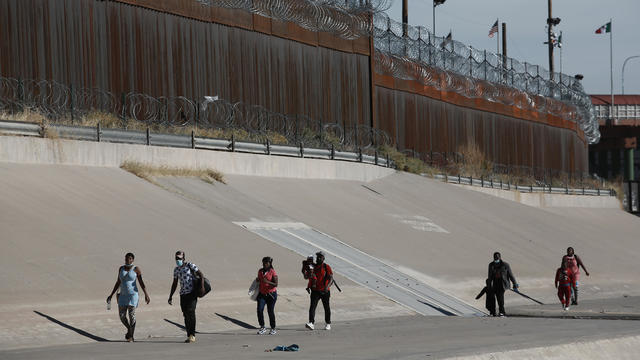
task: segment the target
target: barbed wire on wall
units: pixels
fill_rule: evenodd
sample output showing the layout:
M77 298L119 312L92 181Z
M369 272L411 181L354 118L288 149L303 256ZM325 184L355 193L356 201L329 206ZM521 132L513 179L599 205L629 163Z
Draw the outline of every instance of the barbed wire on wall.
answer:
M194 0L205 6L244 10L251 13L278 20L291 22L295 23L308 30L316 32L329 32L342 38L351 40L364 36L369 36L372 32L371 14L387 10L391 4L392 0Z
M406 34L402 23L396 22L383 13L377 13L373 15L374 23L374 39L376 71L401 79L414 80L441 90L452 91L470 98L483 98L490 101L548 114L560 116L578 123L590 144L597 143L600 138L599 127L591 100L584 90L579 80L561 73L552 74L542 67L473 48L454 40L436 36L424 27L406 26Z
M453 91L469 98L479 98L520 108L563 117L577 123L590 144L597 143L600 138L599 127L590 98L585 92L580 82L571 76L559 73L552 74L542 67L474 48L454 40L436 36L424 27L406 26L389 18L384 12L392 4L389 0L197 0L202 5L239 9L275 19L292 22L312 31L329 32L346 39L354 39L364 36L373 36L376 53L376 71L403 79L416 80L444 91Z
M337 150L352 150L360 148L366 151L394 144L391 138L385 131L361 124L343 125L336 123L329 123L303 115L284 114L271 111L260 105L253 105L240 102L232 103L222 99L207 97L198 100L182 96L170 97L154 97L146 94L131 92L118 95L98 88L79 88L65 85L55 81L20 79L0 77L0 113L16 114L29 110L41 115L49 121L58 122L82 123L82 118L96 112L111 114L111 123L122 129L145 127L151 127L171 129L188 128L204 130L243 130L254 140L265 142L269 139L277 143L298 145L302 142L309 147L327 148L333 147Z

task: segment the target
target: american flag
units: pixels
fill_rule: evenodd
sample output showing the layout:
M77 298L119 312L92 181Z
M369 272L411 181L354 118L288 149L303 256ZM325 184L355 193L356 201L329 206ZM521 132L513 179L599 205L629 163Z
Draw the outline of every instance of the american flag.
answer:
M491 28L488 35L491 39L494 35L494 34L498 32L498 20L496 20L496 21Z

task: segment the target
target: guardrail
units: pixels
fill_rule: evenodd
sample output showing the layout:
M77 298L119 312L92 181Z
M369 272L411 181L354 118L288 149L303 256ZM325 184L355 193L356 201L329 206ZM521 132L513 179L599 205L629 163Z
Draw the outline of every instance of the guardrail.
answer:
M233 136L229 139L219 139L195 136L193 131L188 135L154 133L149 130L143 131L136 131L120 129L102 129L99 123L96 127L74 126L52 124L45 127L39 124L33 123L0 120L0 133L13 135L34 136L44 137L47 131L54 131L57 137L77 140L145 145L224 151L309 158L337 160L366 163L390 168L392 164L388 156L382 158L376 150L373 155L363 154L360 148L356 153L335 150L333 146L327 149L311 148L305 148L303 142L296 146L290 146L271 144L268 140L264 143L242 142L235 141Z
M514 184L500 180L496 181L492 178L489 179L458 176L452 176L445 174L436 174L431 177L449 183L474 186L479 186L485 188L519 191L525 193L541 193L560 194L577 195L600 196L615 196L616 192L612 189L603 189L575 188L546 186L536 186L532 185L526 186ZM426 174L420 174L423 176L430 176Z

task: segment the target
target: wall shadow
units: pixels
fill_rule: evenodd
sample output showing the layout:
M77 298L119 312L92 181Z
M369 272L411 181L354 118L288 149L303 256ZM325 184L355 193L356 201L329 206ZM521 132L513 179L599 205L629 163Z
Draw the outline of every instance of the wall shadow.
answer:
M75 332L81 335L91 339L98 342L110 342L110 340L94 335L88 332L78 328L72 326L56 319L50 316L35 310L34 309L34 313L35 313L58 325Z

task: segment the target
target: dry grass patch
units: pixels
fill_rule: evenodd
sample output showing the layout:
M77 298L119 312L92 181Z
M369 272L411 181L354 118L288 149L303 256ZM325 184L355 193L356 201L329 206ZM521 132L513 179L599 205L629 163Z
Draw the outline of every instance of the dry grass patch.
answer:
M223 174L217 170L209 169L199 169L177 168L173 168L164 166L160 167L156 167L130 161L125 161L120 167L124 170L129 172L139 177L157 185L153 178L164 176L189 177L193 177L198 178L208 183L212 184L218 182L226 184Z

